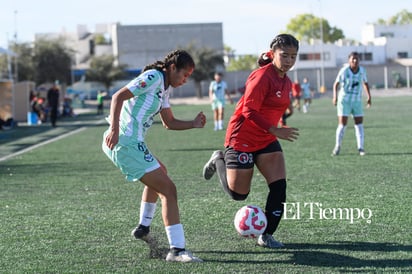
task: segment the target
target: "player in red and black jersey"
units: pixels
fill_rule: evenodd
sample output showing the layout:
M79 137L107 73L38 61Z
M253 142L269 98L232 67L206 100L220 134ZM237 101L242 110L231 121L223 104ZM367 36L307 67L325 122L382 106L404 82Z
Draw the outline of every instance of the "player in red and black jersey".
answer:
M266 180L269 190L265 208L265 213L268 220L268 225L263 235L258 238L258 245L270 248L283 247L282 243L275 240L273 235L281 219L283 212L283 204L286 199L286 169L282 149L278 139L293 141L299 136L297 128L278 127L278 123L287 108L291 106L290 94L292 83L286 74L295 64L300 43L290 34L280 34L274 38L270 45L270 51L261 55L258 61L260 67L251 73L246 81L245 92L239 101L228 125L225 141L225 151L215 151L203 170L204 178L209 180L217 170L218 176L225 192L234 200L245 200L249 194L255 165Z

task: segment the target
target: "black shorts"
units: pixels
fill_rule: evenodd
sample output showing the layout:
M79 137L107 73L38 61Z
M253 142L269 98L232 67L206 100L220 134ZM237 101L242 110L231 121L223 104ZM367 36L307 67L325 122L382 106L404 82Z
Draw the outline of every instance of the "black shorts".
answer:
M281 146L278 140L276 140L268 145L268 146L260 150L253 152L244 152L235 150L231 147L227 147L225 151L225 161L227 169L249 169L254 167L254 160L258 155L266 153L278 152L282 152Z

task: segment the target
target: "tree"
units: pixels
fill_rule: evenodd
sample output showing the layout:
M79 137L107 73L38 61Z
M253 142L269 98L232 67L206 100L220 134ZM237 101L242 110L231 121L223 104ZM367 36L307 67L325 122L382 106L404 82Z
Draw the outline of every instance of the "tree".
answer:
M90 63L90 67L86 73L86 81L96 81L105 85L106 91L109 91L111 85L113 81L123 78L125 75L124 69L127 67L125 65L114 66L115 57L111 55L103 55L101 56L93 57Z
M227 67L227 71L240 71L245 70L245 71L257 69L257 62L258 56L254 55L241 55L236 58L231 60L229 63Z
M69 83L71 80L71 74L72 56L74 51L67 47L64 43L64 41L56 39L57 40L39 40L35 42L34 51L35 82L39 84L44 83L49 83L58 80L63 83Z
M402 10L387 20L385 20L381 18L377 20L377 24L388 25L403 25L412 24L412 13L405 9Z
M33 57L34 52L32 44L28 43L23 43L19 44L14 44L12 47L12 51L16 53L17 63L17 70L18 76L17 74L18 81L35 81L35 65ZM12 66L13 70L13 75L15 72L15 68L16 67Z
M202 91L201 82L205 80L209 80L213 79L213 76L216 70L224 70L224 60L222 54L217 53L214 49L202 48L198 49L193 47L194 46L190 46L186 51L190 52L195 62L195 69L191 76L191 77L195 82L196 95L199 99L203 97Z
M286 32L291 34L295 36L298 40L303 41L309 42L313 39L322 39L321 30L322 28L323 32L323 42L334 42L345 37L342 30L335 27L331 27L328 21L322 18L318 18L311 14L301 14L291 19L287 27Z
M29 43L24 43L20 44L14 43L11 47L10 51L0 55L0 78L9 78L9 67L12 75L16 75L16 64L17 66L17 77L16 81L35 81L35 70L33 60L33 46ZM10 53L10 56L6 55Z

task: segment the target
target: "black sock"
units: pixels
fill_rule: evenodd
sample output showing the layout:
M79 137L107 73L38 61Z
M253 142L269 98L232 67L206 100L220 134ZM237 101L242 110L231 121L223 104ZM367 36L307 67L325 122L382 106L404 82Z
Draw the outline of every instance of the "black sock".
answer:
M170 249L171 253L172 251L174 255L177 256L180 252L185 251L185 248L181 248L173 247Z
M238 201L245 200L248 196L249 193L245 194L239 194L229 189L227 181L226 172L226 166L224 160L225 159L217 159L215 163L216 169L216 171L218 175L219 181L225 193L229 195L232 199Z
M283 214L284 204L283 204L286 200L286 179L282 179L269 184L269 189L270 189L269 193L267 197L267 201L265 209L265 214L267 218L268 222L267 227L264 234L268 234L272 235L276 230L279 224Z

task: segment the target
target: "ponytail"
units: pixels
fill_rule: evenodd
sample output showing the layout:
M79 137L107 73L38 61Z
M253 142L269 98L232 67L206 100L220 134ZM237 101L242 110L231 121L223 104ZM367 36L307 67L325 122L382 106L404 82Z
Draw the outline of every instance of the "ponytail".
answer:
M163 61L156 61L155 63L151 64L145 66L143 70L144 71L151 69L155 69L160 71L164 71L166 69L172 64L174 64L178 70L188 67L194 68L195 64L193 59L189 53L184 50L175 50L166 55L166 56Z

